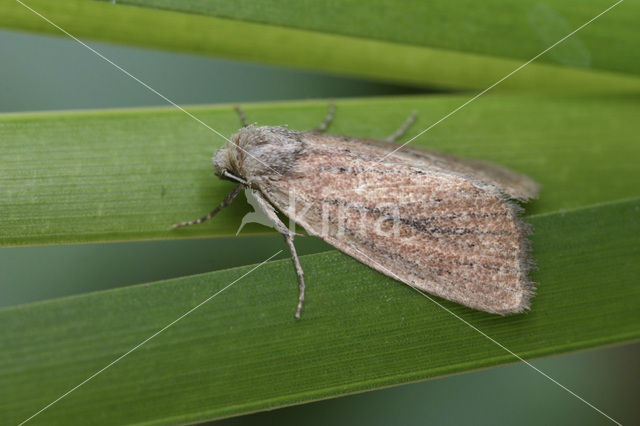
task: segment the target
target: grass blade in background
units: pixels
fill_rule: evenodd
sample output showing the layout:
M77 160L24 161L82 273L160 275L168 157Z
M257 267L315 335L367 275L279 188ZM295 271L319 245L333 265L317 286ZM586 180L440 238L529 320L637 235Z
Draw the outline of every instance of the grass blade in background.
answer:
M586 3L575 0L523 0L516 2L501 0L491 0L480 3L470 0L455 1L443 0L335 0L328 4L322 2L293 0L244 0L233 2L201 0L120 0L116 3L184 12L319 32L462 52L527 61L574 30L615 4L616 0L599 0ZM625 2L618 5L557 47L548 55L540 58L540 62L579 68L605 70L640 75L640 56L627 54L635 48L638 35L636 18L640 15L640 4L636 2Z
M206 225L171 231L170 224L201 216L219 202L233 185L219 180L212 174L211 155L225 141L180 111L160 109L141 110L49 113L41 114L11 114L0 116L0 139L3 145L0 173L0 211L4 212L0 226L0 242L3 246L233 235L248 207L241 199ZM503 164L535 178L543 187L540 199L527 205L528 214L550 212L631 197L639 196L640 170L637 166L640 150L637 140L640 124L637 118L639 103L635 97L588 98L488 96L470 105L416 140L412 144ZM408 137L414 135L464 102L468 97L460 95L340 101L331 132L354 136L381 138L391 133L413 108L420 112L419 120L410 130ZM271 125L287 124L296 129L311 129L325 115L327 103L322 101L245 106L249 120ZM239 120L231 106L191 108L196 115L225 135L231 135L239 126ZM243 232L272 232L257 225Z
M36 420L42 424L65 424L70 419L81 419L88 424L193 422L250 412L508 363L516 361L512 356L410 289L335 251L301 258L308 282L307 303L302 321L293 320L297 291L295 275L289 259L268 263L41 414ZM441 303L516 353L526 359L640 339L640 288L636 283L640 268L640 199L532 217L534 255L540 268L532 277L540 283L532 310L526 314L501 317L476 311L448 302ZM33 304L0 310L0 382L0 423L19 423L250 269L240 268ZM532 370L532 380L545 380ZM548 381L549 390L557 386Z
M374 5L361 1L342 2L334 8L316 13L316 8L329 7L320 2L247 1L240 3L190 1L136 2L140 4L191 12L185 13L85 0L54 2L47 0L26 0L25 3L70 33L83 39L107 41L303 68L427 87L484 89L512 71L612 4L608 2L564 2L541 3L530 1L519 3L497 0L483 4L440 1L427 4L419 1L397 1ZM538 91L620 93L640 92L640 60L634 54L640 35L635 29L639 4L626 1L554 50L501 83L497 90L512 88ZM0 0L0 28L40 32L64 36L60 31L14 0ZM210 15L228 16L234 19L216 17Z

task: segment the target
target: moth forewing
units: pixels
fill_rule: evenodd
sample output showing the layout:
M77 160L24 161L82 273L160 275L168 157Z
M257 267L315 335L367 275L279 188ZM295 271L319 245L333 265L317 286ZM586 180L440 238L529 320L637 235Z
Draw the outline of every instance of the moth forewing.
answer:
M270 202L312 234L318 236L340 250L373 268L415 287L480 310L502 314L521 311L528 307L533 286L527 277L529 265L525 226L518 217L517 209L496 186L481 182L457 172L445 170L441 163L431 165L426 158L396 156L379 161L388 151L359 139L300 132L299 136L305 148L287 174L270 176L267 184L259 188ZM306 205L306 213L302 216L289 202L291 193L295 194L296 205ZM391 222L394 232L382 232L379 225L386 221Z

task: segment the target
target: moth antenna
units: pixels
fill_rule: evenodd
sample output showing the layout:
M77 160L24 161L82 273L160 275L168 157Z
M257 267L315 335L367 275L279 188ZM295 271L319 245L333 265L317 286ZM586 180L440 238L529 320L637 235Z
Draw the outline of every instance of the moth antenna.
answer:
M247 127L248 125L245 114L241 107L239 105L235 105L234 108L237 113L239 116L242 123L242 127Z
M418 112L414 110L402 125L402 126L384 140L389 142L393 142L400 138L416 120Z
M173 225L173 229L188 226L202 223L210 219L216 215L220 211L231 203L238 194L243 187L243 185L238 185L228 194L220 204L207 215L198 219L179 223Z
M335 113L336 108L335 106L335 102L331 101L328 108L328 112L324 120L316 127L311 131L321 133L325 131L333 120Z

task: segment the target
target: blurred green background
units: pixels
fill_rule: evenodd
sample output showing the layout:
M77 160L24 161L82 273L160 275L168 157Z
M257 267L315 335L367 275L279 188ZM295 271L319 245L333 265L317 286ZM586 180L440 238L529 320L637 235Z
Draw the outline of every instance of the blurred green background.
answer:
M603 424L606 420L590 408L524 364L514 365L402 386L220 421L219 424L426 424L542 424ZM286 249L280 236L253 237L34 247L1 248L0 261L0 307L220 269L263 260L278 249ZM260 65L97 43L91 43L102 53L179 104L237 103L267 100L369 96L425 93L420 89ZM163 101L71 40L59 38L0 31L0 112L106 108L165 105ZM640 421L637 406L638 384L640 380L640 343L533 361L534 365L624 424ZM295 241L301 255L330 249L326 244L309 237Z

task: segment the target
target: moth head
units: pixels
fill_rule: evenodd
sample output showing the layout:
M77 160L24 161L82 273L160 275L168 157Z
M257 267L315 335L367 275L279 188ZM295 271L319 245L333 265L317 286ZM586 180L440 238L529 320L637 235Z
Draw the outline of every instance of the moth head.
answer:
M226 144L215 153L213 159L213 165L214 171L217 176L221 178L225 178L225 172L229 172L233 174L232 164L230 159L231 151L234 147L229 145L231 144Z
M213 158L213 165L215 174L222 179L235 180L229 175L245 180L252 173L247 173L245 165L245 158L253 156L249 152L251 149L251 141L255 136L255 127L252 125L241 129L235 134L234 134L226 144L216 152Z

